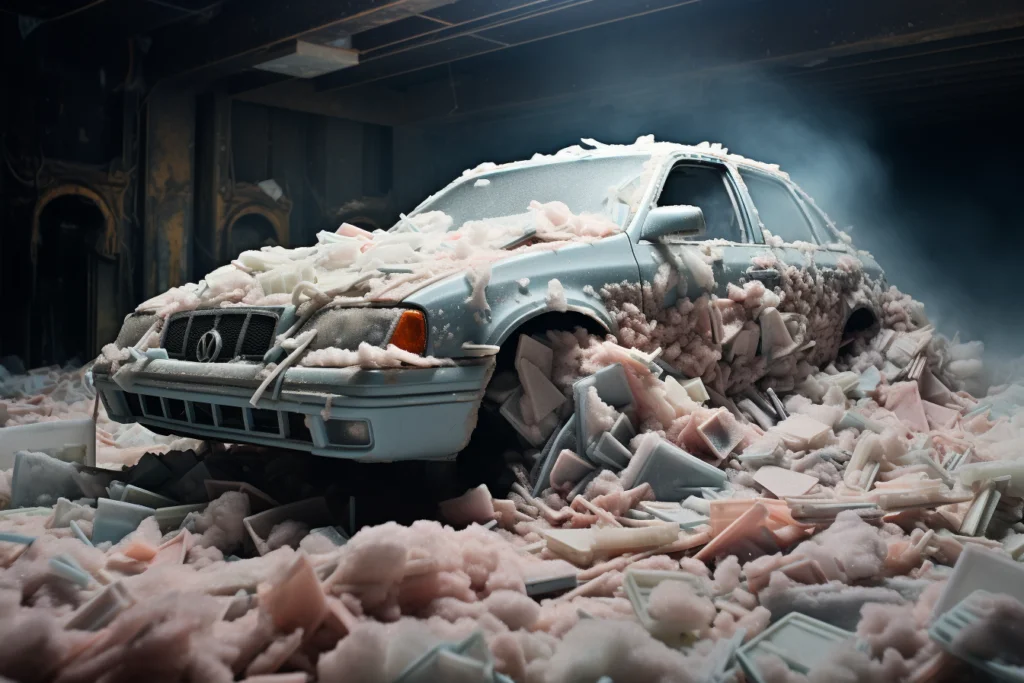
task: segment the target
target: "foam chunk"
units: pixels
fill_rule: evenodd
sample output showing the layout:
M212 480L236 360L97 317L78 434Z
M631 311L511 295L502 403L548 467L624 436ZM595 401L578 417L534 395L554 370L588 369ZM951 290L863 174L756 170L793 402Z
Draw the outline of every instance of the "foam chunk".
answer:
M755 481L773 494L780 498L803 495L817 484L818 480L813 476L774 466L765 466L758 469L754 476Z

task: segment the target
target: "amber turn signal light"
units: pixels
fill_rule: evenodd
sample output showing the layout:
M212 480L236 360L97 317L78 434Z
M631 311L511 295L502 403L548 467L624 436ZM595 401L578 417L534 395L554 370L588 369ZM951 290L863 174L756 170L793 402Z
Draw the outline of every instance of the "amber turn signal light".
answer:
M407 351L418 354L424 353L426 349L426 326L425 317L422 312L414 310L406 310L401 315L392 335L389 343Z

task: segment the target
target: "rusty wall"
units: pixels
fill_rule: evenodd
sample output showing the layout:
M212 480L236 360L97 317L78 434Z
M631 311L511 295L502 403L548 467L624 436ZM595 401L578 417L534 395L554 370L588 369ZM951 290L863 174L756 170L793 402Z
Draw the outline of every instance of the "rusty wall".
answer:
M190 280L190 269L194 212L194 184L195 98L192 93L157 87L150 95L147 106L144 244L145 294L151 296Z

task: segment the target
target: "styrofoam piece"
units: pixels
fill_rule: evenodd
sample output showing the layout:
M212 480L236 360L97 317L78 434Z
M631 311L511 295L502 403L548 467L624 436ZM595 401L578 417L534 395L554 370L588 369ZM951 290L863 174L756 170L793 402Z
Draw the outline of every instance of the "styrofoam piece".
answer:
M76 538L77 538L88 546L92 547L93 545L92 541L85 534L76 521L73 520L69 522L69 526Z
M763 526L769 515L767 507L761 501L754 504L719 533L693 557L704 562L712 560L720 555L729 551L735 544L755 536Z
M537 496L541 495L542 491L550 485L550 476L558 456L563 450L567 449L575 451L576 447L576 416L572 416L558 429L553 431L541 454L541 464L538 476L531 495Z
M575 485L589 473L594 470L594 465L566 449L559 453L552 468L549 480L552 487L562 487Z
M730 362L736 358L753 359L756 354L760 338L760 328L754 323L750 323L749 325L745 324L735 336L730 343L725 344L723 350L723 359Z
M789 496L797 496L805 494L819 483L817 478L800 472L796 472L789 469L773 466L762 466L753 476L755 481L777 497L782 498Z
M541 446L557 426L557 416L549 415L539 423L535 425L528 424L521 412L521 403L524 391L520 385L501 406L500 413L523 438L534 447Z
M795 414L780 422L770 431L780 436L788 447L794 450L805 450L824 446L831 428L827 425L802 414Z
M65 625L65 629L73 630L98 631L114 620L118 614L132 605L134 601L125 587L119 580L105 586L106 587L77 610Z
M737 402L737 407L751 420L764 430L769 430L776 424L775 420L749 398L743 398Z
M935 620L928 630L930 638L948 652L999 680L1024 683L1024 666L1013 665L997 660L988 660L965 654L953 647L960 632L980 618L980 602L988 598L993 597L991 593L983 590L976 590L966 597Z
M599 527L579 529L546 529L538 531L545 540L549 549L572 563L583 566L590 564L595 556L614 555L630 552L639 552L667 545L678 540L680 531L677 525L668 523L636 528Z
M773 389L769 387L766 391L770 402L776 414L780 420L786 420L789 416L782 402L778 397Z
M520 334L515 359L515 366L521 377L520 361L525 360L531 363L542 372L549 381L552 375L553 357L553 350L545 344L528 335Z
M69 555L63 553L51 558L48 563L52 574L78 586L83 589L87 588L91 580L91 576Z
M678 646L692 639L692 634L669 632L649 615L649 601L652 591L663 581L680 581L686 583L699 595L709 596L710 591L706 581L699 576L682 571L646 570L630 568L626 570L623 585L627 597L632 605L637 618L647 631L670 646Z
M518 362L517 367L525 398L530 406L531 418L534 423L542 420L565 403L567 398L535 364L524 358Z
M678 502L686 497L684 490L696 487L721 487L727 478L724 472L686 452L655 434L651 433L643 437L633 457L641 462L631 480L622 482L627 489L643 483L650 483L657 500Z
M595 469L576 484L566 497L567 502L571 503L577 495L579 495L584 492L587 486L597 477L601 470Z
M251 514L256 514L280 505L276 500L257 488L246 482L208 479L204 481L205 490L210 501L214 500L227 492L242 492L249 501Z
M1018 563L995 552L971 543L967 543L964 547L942 592L932 611L932 620L941 616L976 590L984 590L994 593L1003 593L1024 602L1024 564Z
M91 507L72 502L62 497L57 499L57 503L53 509L53 518L51 524L51 528L68 528L70 519L75 519L85 514L91 514Z
M1019 534L1006 536L1002 541L1003 549L1015 560L1020 561L1024 561L1024 534Z
M988 482L976 495L963 519L962 523L959 529L959 534L967 536L984 536L988 526L994 514L996 508L1009 482L1009 477L1003 477Z
M719 639L705 660L703 669L699 680L715 683L722 683L727 671L733 667L737 654L745 639L747 632L745 628L739 628L731 637Z
M870 366L860 374L856 386L847 394L856 398L864 398L874 393L882 379L881 372L874 366Z
M32 544L36 539L36 537L10 532L0 532L0 542L18 544L27 546Z
M12 507L24 507L40 505L52 505L61 497L73 499L81 498L82 492L76 478L76 472L73 464L64 462L40 452L19 451L14 457L11 485L11 499L10 503Z
M537 599L563 593L576 588L578 584L577 571L573 570L564 574L556 576L531 580L525 582L527 596Z
M918 382L920 394L923 399L939 405L946 405L954 400L952 391L941 382L926 368L922 372Z
M207 507L207 503L196 503L198 504L178 505L164 507L156 509L153 515L158 523L161 532L166 533L172 530L180 528L182 523L188 514L195 512L200 513Z
M583 529L546 529L539 532L547 544L547 548L558 555L575 564L582 566L590 564L593 558L594 541L594 529L587 528Z
M459 643L442 643L431 648L411 663L394 679L393 683L433 683L437 681L458 681L462 683L490 683L494 681L505 681L504 677L494 672L492 658L485 642L481 645L482 636L475 632Z
M348 535L341 526L325 526L311 529L309 535L319 535L326 539L336 547L344 546L350 539Z
M84 445L85 450L81 464L95 467L96 426L91 418L58 420L5 427L0 431L0 470L9 469L15 467L15 454L19 451L45 452L49 453L59 451L67 446Z
M768 465L776 465L781 462L785 453L785 449L780 440L762 439L752 444L743 450L736 458L741 463L755 467L762 467Z
M806 674L815 666L829 660L838 649L855 638L854 634L797 612L791 612L739 649L736 657L747 676L758 683L765 683L756 659L763 655L776 655L793 671L800 674Z
M628 465L631 455L629 449L613 437L610 432L604 432L599 439L588 448L587 455L592 462L602 465L615 472L620 471Z
M681 504L684 507L695 511L705 516L710 515L710 502L708 499L695 495L691 495L684 499Z
M724 460L742 441L745 436L744 431L731 413L726 409L720 409L697 426L697 431L711 452L720 460Z
M960 465L957 469L957 473L962 483L967 487L979 482L1006 476L1010 477L1010 481L1006 491L1007 495L1014 496L1024 496L1024 458L1019 458L1015 460L1002 460L964 464Z
M650 501L641 501L640 508L652 516L662 520L678 524L681 529L687 530L710 523L710 519L707 515L693 510L678 503Z
M708 401L710 397L701 379L697 377L681 383L683 388L692 400L698 403L703 403Z
M935 490L912 490L908 491L899 491L878 494L876 501L878 506L886 511L892 511L918 507L932 507L970 501L973 497L972 493L966 492Z
M156 509L140 505L107 499L99 499L97 503L97 511L93 520L92 541L95 544L106 542L117 543L136 529L143 519L154 515Z
M602 368L592 375L582 378L573 384L573 396L576 418L577 443L585 447L588 443L587 436L591 432L587 424L587 412L585 408L586 398L588 391L591 386L595 387L599 398L605 403L620 411L633 403L633 395L628 383L626 372L621 364L617 363Z
M129 484L125 486L120 498L121 502L126 502L144 506L156 509L168 507L176 506L176 501L165 496Z
M632 439L636 436L636 431L628 414L622 412L616 419L612 427L609 432L618 442L627 447Z
M114 500L121 500L127 485L123 482L118 480L114 480L107 485L106 490L108 497Z
M321 497L315 497L270 509L243 519L243 525L261 556L269 551L266 541L273 527L282 522L290 520L305 523L309 528L314 528L331 525L331 514L325 499Z
M910 428L917 432L926 432L930 429L916 382L901 382L891 386L886 395L885 408L893 413Z

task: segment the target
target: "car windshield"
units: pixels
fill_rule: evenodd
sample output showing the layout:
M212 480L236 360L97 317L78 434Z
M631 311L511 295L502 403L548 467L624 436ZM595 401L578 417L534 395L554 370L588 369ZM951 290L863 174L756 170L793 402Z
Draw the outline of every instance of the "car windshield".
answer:
M583 159L502 170L472 176L461 180L421 205L411 216L437 211L443 212L453 219L452 229L456 229L468 221L522 216L527 214L531 200L542 202L563 201L575 214L588 213L604 215L624 227L643 191L641 176L648 154Z

